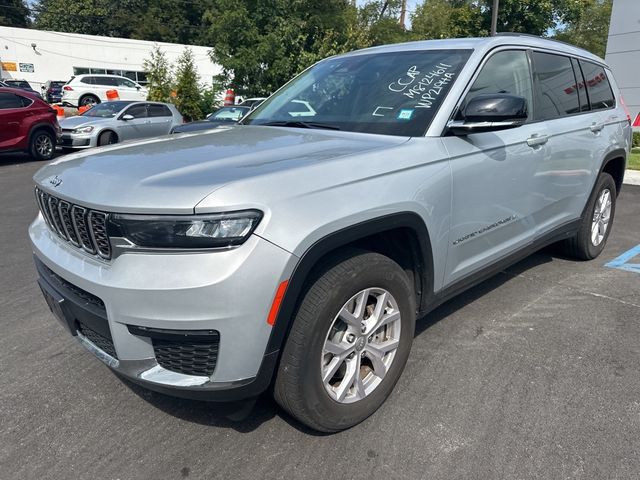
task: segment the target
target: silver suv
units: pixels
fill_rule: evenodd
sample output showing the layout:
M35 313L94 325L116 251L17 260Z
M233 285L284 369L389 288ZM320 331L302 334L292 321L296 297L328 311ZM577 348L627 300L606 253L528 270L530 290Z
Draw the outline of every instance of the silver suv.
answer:
M562 241L570 255L582 260L597 258L608 239L630 147L631 126L611 72L601 59L569 45L527 36L498 36L491 38L428 41L372 48L322 60L280 89L238 125L229 128L108 147L56 160L34 175L40 213L29 229L42 292L57 319L88 349L117 373L149 388L177 396L214 400L229 400L255 396L272 386L278 404L312 429L329 432L351 427L375 412L393 390L409 356L416 321L439 304L549 243Z

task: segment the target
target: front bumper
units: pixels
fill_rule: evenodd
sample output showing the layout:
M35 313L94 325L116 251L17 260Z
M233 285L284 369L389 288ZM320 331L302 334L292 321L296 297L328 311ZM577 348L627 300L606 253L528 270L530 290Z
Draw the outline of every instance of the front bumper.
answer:
M29 229L39 275L39 283L49 305L68 332L118 374L150 389L182 397L224 401L257 395L269 385L279 351L266 351L271 329L266 319L279 282L290 274L296 259L291 254L256 236L252 236L239 248L208 253L169 254L153 253L126 253L107 263L70 248L50 232L40 215ZM152 335L140 332L146 330L171 332L216 332L219 337L215 367L211 375L185 374L167 367L157 357L158 348Z
M97 145L97 144L94 138L91 134L74 134L67 132L63 131L58 141L59 145L65 148L69 148L80 149L93 147Z

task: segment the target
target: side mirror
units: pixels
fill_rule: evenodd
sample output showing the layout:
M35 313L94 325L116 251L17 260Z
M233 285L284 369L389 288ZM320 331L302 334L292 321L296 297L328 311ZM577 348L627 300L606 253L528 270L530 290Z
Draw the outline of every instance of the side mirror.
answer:
M141 86L140 85L136 85L136 87L134 87L138 90L141 90Z
M482 94L472 98L462 110L463 120L451 121L448 125L448 130L455 135L464 135L475 133L502 130L521 126L528 117L527 102L525 98L509 94L495 93L497 94Z
M121 120L127 121L135 119L134 118L133 116L129 114L122 115Z

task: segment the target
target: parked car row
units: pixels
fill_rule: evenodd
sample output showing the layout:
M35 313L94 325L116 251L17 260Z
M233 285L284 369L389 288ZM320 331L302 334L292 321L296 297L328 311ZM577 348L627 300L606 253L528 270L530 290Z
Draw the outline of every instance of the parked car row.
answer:
M48 160L53 157L57 140L62 132L57 120L56 111L34 92L16 88L0 87L0 136L0 152L11 151L27 151L35 160Z
M43 95L38 94L25 80L7 79L0 82L0 88L4 89L0 104L0 124L7 124L10 128L2 128L0 151L20 150L29 152L36 160L47 160L53 157L57 144L67 151L108 145L124 141L176 133L194 132L236 124L266 99L257 97L244 100L239 105L224 107L208 115L205 120L187 123L173 104L145 101L148 93L145 88L127 78L114 75L89 74L72 77L69 81L47 81L42 88ZM55 111L45 102L58 103L73 107L90 107L86 111L76 116L65 118L58 123ZM107 101L107 90L117 90L119 100ZM41 131L37 136L32 135L36 130Z

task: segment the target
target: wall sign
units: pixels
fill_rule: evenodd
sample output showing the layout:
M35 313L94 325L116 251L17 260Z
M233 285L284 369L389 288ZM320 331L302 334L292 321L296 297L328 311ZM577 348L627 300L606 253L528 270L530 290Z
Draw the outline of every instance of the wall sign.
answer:
M14 62L0 62L1 68L4 71L17 71L17 64Z
M34 64L30 63L19 63L19 66L20 72L33 73L35 72Z

